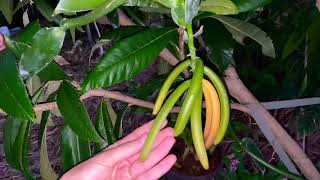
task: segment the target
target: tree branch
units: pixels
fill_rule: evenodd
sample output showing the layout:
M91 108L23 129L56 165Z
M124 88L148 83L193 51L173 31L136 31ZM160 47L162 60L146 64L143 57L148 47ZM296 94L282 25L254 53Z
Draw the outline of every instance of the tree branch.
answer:
M106 97L111 99L120 101L125 102L131 105L134 105L150 109L153 109L154 105L154 103L146 101L129 96L128 96L116 91L112 91L100 89L96 89L98 90L93 90L89 91L81 96L80 99L83 100L87 99L91 97ZM39 104L34 106L34 111L37 112L41 112L45 111L54 110L58 108L56 102L50 102L52 103L47 103ZM240 104L234 103L232 105L231 103L231 108L237 110L245 112L249 112L249 109L245 106ZM170 111L173 113L177 113L180 111L180 107L175 107ZM2 114L6 115L5 112L0 109L0 114Z

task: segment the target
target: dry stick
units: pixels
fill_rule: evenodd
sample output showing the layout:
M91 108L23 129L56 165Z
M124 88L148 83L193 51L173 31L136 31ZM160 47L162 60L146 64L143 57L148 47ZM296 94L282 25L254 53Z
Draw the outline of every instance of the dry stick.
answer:
M238 100L242 104L253 104L251 103L257 104L255 111L261 115L269 126L272 131L279 142L299 168L306 178L312 180L320 180L320 175L316 168L303 151L294 139L293 140L290 136L274 118L259 102L245 86L239 78L234 67L230 66L225 72L226 78L225 76L225 81L227 85L230 94Z

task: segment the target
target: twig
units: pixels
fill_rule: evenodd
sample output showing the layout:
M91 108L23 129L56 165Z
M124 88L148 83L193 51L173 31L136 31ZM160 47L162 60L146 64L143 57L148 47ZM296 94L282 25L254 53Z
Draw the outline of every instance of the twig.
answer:
M149 109L153 109L154 105L153 103L122 94L122 93L116 91L112 91L100 89L96 89L98 90L93 90L89 91L81 96L80 99L83 100L87 99L91 97L108 97L108 98L128 103L129 104L147 108ZM57 105L55 101L50 103L46 103L40 104L34 106L34 111L36 112L40 112L57 109ZM234 103L232 105L231 103L231 108L245 112L249 110L244 106L240 104ZM170 111L173 113L177 113L180 111L180 107L175 107ZM5 112L0 109L0 114L4 114L5 116Z
M179 33L179 50L180 60L184 60L185 58L185 52L184 50L185 46L185 42L184 37L185 29L183 27L179 27L178 31Z

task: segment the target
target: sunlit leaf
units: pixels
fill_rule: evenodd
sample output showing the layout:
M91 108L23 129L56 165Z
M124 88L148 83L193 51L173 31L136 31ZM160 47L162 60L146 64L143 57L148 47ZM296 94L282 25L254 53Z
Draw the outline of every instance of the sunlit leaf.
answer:
M206 11L221 15L238 14L239 12L237 6L230 0L206 0L201 2L200 9L202 11Z
M21 58L20 65L20 73L25 76L31 77L35 74L39 72L47 66L57 56L61 49L65 36L65 32L62 28L58 27L53 27L51 28L44 28L37 32L34 36L31 44L31 48L26 49Z
M233 0L233 1L236 5L240 12L244 12L257 9L257 8L262 7L263 7L273 1L271 0Z

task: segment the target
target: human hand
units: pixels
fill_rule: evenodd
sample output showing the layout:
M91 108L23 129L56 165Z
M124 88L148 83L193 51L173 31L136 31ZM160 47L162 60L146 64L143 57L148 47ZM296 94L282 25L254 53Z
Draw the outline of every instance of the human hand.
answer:
M139 159L140 152L146 139L147 135L151 128L152 122L149 122L109 147L100 153L84 162L77 165L62 176L61 180L81 180L88 179L99 180L103 179L114 180L126 180L135 179L140 180L149 179L147 180L157 179L169 171L176 161L175 155L167 155L175 142L173 129L169 127L161 130L155 141L152 152L150 154L147 160L143 161ZM162 128L166 126L167 122L162 125Z

